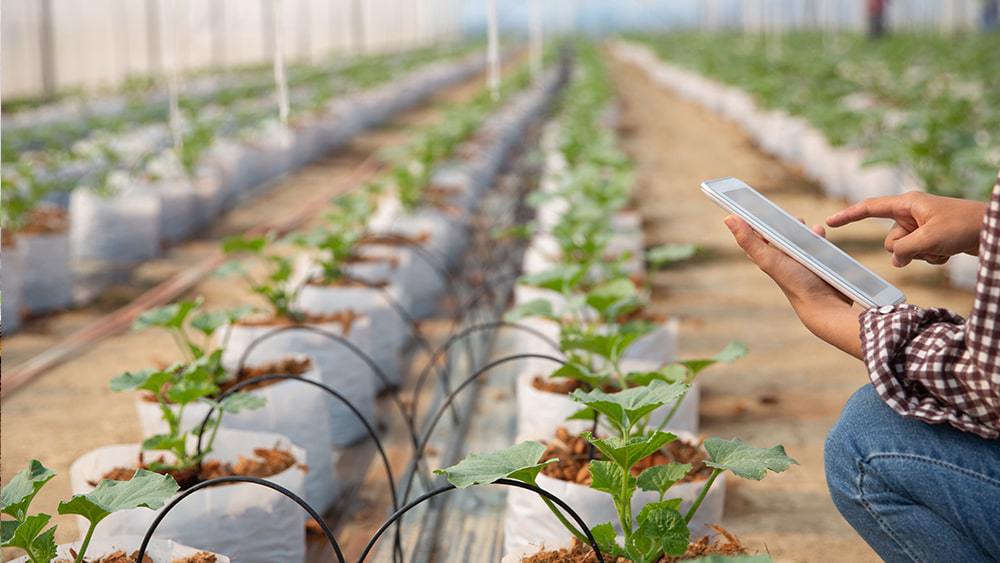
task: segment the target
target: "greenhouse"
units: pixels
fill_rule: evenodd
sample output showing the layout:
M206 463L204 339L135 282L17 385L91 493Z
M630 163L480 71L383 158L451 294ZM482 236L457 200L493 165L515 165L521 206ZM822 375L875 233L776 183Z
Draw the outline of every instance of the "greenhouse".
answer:
M0 177L0 361L0 560L22 563L357 563L1000 562L1000 0L0 0Z

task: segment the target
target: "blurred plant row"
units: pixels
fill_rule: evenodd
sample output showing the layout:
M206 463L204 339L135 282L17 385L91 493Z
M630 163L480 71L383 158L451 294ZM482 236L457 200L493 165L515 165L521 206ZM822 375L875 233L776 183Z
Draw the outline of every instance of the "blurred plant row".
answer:
M804 31L770 37L691 33L636 37L654 47L661 57L748 91L763 106L783 109L805 118L822 130L833 145L850 145L869 150L869 162L885 162L910 168L931 193L983 199L993 186L1000 163L1000 46L999 34L944 35L932 34L898 34L875 42L856 35L826 35Z

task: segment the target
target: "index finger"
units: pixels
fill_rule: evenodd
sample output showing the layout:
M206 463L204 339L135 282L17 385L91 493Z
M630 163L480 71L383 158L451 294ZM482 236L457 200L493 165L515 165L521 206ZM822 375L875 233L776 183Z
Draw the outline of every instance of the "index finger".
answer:
M827 225L831 227L838 227L864 219L873 217L884 218L895 218L901 214L906 204L899 196L884 196L865 200L848 207L830 216L826 220Z

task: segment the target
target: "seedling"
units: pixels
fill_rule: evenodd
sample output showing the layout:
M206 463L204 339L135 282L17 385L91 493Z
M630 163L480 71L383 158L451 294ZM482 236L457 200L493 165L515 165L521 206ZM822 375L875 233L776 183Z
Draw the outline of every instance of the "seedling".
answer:
M29 515L28 510L31 502L44 485L54 477L55 473L36 460L32 460L27 467L10 479L0 493L0 512L14 519L2 521L2 547L15 547L24 550L32 563L48 563L56 558L57 552L55 540L56 526L45 529L51 519L51 515L42 513ZM59 502L58 514L82 516L89 524L82 543L75 557L75 563L82 563L96 528L105 518L115 512L137 508L158 509L177 492L178 486L173 477L139 469L129 481L102 480L90 493L73 496L70 500Z
M293 304L301 286L292 286L291 281L293 267L290 259L271 250L274 240L271 235L251 237L238 236L225 239L221 246L227 256L236 257L249 255L260 258L266 266L266 273L262 276L251 274L238 259L229 260L216 271L216 275L223 277L238 275L245 281L250 290L259 296L270 305L272 315L277 318L283 318L295 321L300 320L301 314L292 308Z
M141 446L142 451L167 451L173 455L173 462L153 462L148 466L155 471L183 471L198 465L211 450L223 415L262 407L265 400L257 394L235 393L220 402L211 399L219 394L221 384L233 376L222 366L222 356L233 323L251 313L253 308L247 307L211 312L198 312L203 302L199 299L194 301L183 301L143 313L134 324L135 329L158 328L169 331L186 360L163 369L149 369L125 373L111 380L111 388L115 391L139 391L149 393L158 403L162 417L168 428L168 433L148 437ZM183 429L184 412L189 405L201 402L216 408L218 415L205 426L196 428L192 431L198 435L210 430L209 437L200 452L192 452L188 437L192 432ZM213 334L223 326L227 327L220 347L212 349L211 345ZM188 325L204 336L204 344L196 344L188 332Z

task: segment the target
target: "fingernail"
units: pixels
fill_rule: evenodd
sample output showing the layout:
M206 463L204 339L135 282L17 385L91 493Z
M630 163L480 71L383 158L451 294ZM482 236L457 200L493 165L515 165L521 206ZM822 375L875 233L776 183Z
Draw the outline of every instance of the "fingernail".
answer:
M725 225L732 231L735 230L736 224L735 218L731 216L727 216L724 220Z

